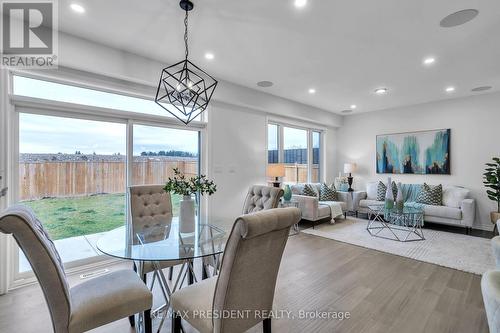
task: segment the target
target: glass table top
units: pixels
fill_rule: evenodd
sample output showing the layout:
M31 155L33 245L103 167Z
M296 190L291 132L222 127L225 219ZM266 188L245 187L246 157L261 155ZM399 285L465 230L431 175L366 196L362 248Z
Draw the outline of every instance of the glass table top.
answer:
M124 226L108 232L96 242L98 250L107 255L123 259L142 261L165 261L184 260L198 258L223 253L228 235L223 229L214 225L200 221L196 226L192 232L180 232L179 227L178 217L172 217L163 222L159 225L154 226L135 233L131 231Z
M368 208L373 211L378 213L393 214L405 214L403 215L409 214L407 215L416 214L423 214L424 210L420 207L408 206L404 206L402 210L398 208L395 205L393 208L389 208L391 209L386 208L384 204L379 204L381 205L369 205Z

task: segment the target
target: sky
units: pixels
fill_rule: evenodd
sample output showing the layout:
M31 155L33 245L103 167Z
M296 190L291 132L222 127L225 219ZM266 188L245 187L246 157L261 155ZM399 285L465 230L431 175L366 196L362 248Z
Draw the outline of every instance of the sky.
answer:
M20 114L20 153L73 153L78 150L83 154L126 154L126 125L114 123L28 114ZM14 75L14 94L19 95L94 106L166 116L170 116L167 112L153 102L154 101L77 87L22 77ZM138 125L134 125L134 154L138 155L143 151L177 150L198 153L198 131L171 129Z
M283 143L284 149L303 148L307 148L307 144L308 138L307 130L299 129L288 127L283 127ZM278 138L277 125L270 124L268 127L268 150L278 150ZM319 140L317 140L320 132L313 132L313 148L319 148Z
M21 113L19 130L20 134L20 153L65 153L72 154L79 150L82 154L92 154L92 153L109 155L118 153L126 155L126 125L113 123L47 116ZM134 125L134 141L133 145L134 155L139 155L143 151L150 151L157 152L161 150L177 150L198 153L198 131L192 131L138 125Z

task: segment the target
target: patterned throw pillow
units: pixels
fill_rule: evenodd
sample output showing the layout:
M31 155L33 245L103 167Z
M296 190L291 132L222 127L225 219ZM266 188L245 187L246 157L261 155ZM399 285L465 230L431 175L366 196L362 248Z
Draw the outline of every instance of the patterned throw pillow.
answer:
M377 201L385 201L386 191L387 191L387 187L383 182L379 181L377 189ZM392 185L392 190L395 202L397 195L397 186L395 182L393 180Z
M319 201L337 201L337 192L334 185L332 184L330 188L327 184L323 183L324 184L321 184L319 196Z
M417 197L416 202L429 205L442 206L442 195L443 191L442 189L442 185L440 184L436 186L431 186L425 183L424 183Z
M302 195L308 196L317 197L318 195L312 185L308 184L305 184L303 190Z

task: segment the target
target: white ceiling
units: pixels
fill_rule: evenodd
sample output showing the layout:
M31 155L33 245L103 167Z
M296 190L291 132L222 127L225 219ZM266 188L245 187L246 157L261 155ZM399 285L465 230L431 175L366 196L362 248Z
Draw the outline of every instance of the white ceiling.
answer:
M412 1L390 0L379 1L361 0L308 0L308 5L300 10L294 8L292 0L194 0L195 9L190 15L190 60L219 78L337 113L355 103L358 107L355 112L364 112L443 99L473 95L471 88L486 85L494 86L489 92L500 91L500 0L424 0ZM60 30L81 37L158 60L168 64L183 58L183 14L176 0L74 0L86 8L86 14L77 14L69 8L70 1L60 1ZM468 8L477 8L480 14L472 21L456 28L440 28L439 21L449 13ZM421 66L425 56L434 56L438 61L431 67ZM374 89L382 86L389 87L389 94L379 97L373 93ZM255 83L262 80L274 81L272 88L258 88ZM206 51L214 52L216 58L210 62L203 57ZM455 94L444 93L444 88L451 85L456 87ZM307 90L313 86L317 91L315 95L310 95Z

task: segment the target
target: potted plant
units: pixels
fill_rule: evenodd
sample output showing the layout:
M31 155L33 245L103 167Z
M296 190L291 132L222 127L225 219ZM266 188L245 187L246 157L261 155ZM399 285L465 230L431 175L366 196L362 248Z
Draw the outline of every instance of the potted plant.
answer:
M490 213L491 221L493 223L500 219L500 158L494 156L493 163L486 163L485 173L483 174L484 178L483 184L487 187L487 191L488 198L496 202L497 204L497 210Z
M180 172L178 168L174 168L174 178L169 178L164 188L164 191L184 196L180 202L179 223L180 232L194 232L195 216L195 202L191 194L199 193L201 195L207 194L211 195L215 193L217 189L213 181L208 180L205 175L199 175L188 179L184 174Z

